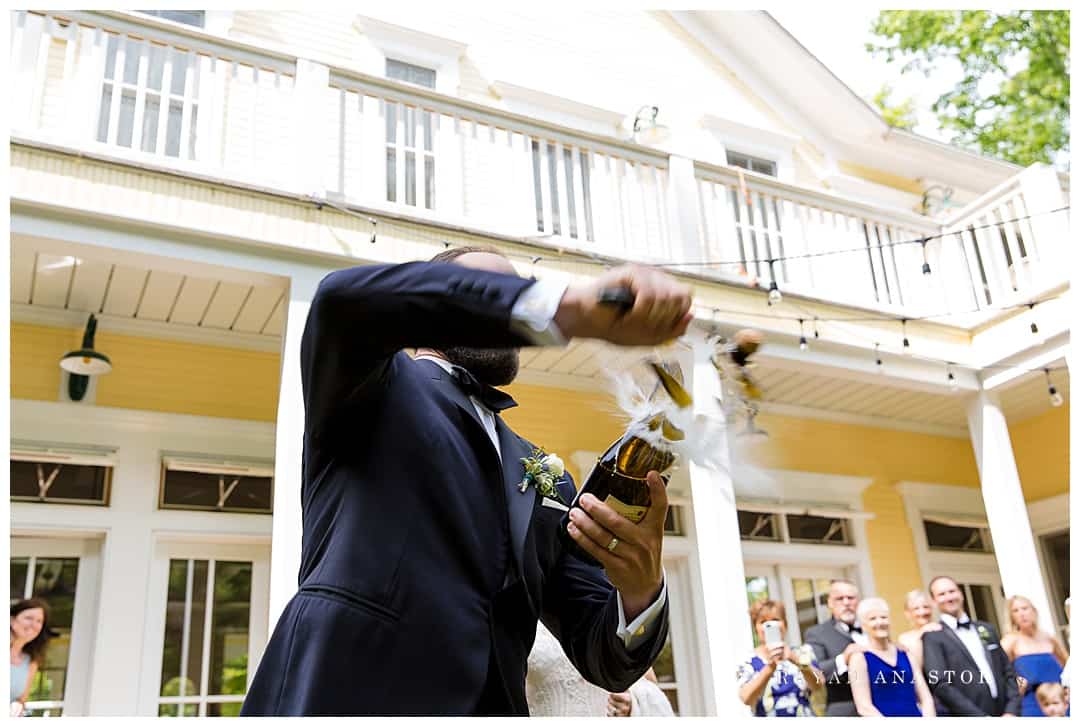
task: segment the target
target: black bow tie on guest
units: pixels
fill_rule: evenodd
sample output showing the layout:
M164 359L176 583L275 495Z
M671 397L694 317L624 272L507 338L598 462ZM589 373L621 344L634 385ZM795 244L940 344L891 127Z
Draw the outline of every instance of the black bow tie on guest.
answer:
M849 630L849 633L857 633L862 634L863 632L861 626L850 626L848 630Z
M956 629L960 629L969 628L973 628L973 623L969 620L965 620L961 621L957 621Z
M454 365L451 369L450 374L459 387L467 394L474 397L490 410L497 413L503 410L517 406L517 402L509 395L491 386L481 383L468 371L462 367Z

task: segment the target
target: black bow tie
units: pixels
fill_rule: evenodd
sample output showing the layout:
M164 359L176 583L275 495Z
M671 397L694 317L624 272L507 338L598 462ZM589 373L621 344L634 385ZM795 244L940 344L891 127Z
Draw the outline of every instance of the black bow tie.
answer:
M849 633L857 633L862 634L863 632L861 626L850 626L848 630L849 630Z
M973 628L973 623L969 620L962 621L957 621L956 629Z
M462 367L454 365L451 369L450 374L459 387L467 394L474 397L490 410L497 413L503 410L517 406L517 402L509 395L490 386L480 382L468 371Z

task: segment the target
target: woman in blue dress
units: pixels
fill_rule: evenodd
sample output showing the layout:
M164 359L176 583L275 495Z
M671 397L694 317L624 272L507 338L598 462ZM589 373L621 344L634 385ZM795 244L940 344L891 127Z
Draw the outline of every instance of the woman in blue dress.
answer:
M936 717L933 697L923 677L921 663L895 644L890 637L889 607L882 598L867 598L860 602L856 615L867 637L865 651L852 654L848 664L849 679L856 708L860 716L910 717Z
M1007 600L1012 630L1002 638L1001 645L1013 663L1017 676L1023 679L1023 698L1021 716L1045 716L1036 698L1036 690L1043 683L1061 683L1062 669L1069 655L1058 639L1038 628L1038 614L1030 600L1023 596L1014 596Z
M751 622L757 635L758 646L750 657L740 664L737 670L739 696L742 702L753 709L755 716L784 717L815 717L810 701L810 693L824 686L824 677L816 662L813 649L807 645L792 649L786 645L786 619L784 606L776 601L764 600L755 603L750 610ZM773 643L768 643L765 623L777 622L779 639Z

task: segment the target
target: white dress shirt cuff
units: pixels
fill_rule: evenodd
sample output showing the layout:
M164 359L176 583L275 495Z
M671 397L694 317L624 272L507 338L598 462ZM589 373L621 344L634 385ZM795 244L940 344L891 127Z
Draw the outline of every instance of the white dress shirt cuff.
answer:
M659 615L666 601L667 596L666 579L666 573L664 571L661 590L656 600L636 617L630 624L626 624L626 618L621 595L617 591L617 601L619 621L617 634L623 641L628 650L634 648L635 642L639 642L647 636Z
M836 657L834 662L835 664L835 670L837 675L841 676L847 672L847 666L845 657L841 654Z
M537 281L521 293L511 311L511 330L529 339L532 344L542 346L551 345L566 346L567 340L554 321L555 316L562 298L567 288L567 283L548 278Z

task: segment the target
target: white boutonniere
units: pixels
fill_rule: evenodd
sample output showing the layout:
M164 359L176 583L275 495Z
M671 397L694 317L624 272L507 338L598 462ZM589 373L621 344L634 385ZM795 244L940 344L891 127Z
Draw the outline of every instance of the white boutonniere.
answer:
M981 624L976 627L977 633L984 644L990 644L990 634L987 628Z
M544 496L563 502L557 486L565 480L561 479L565 472L564 462L557 455L545 453L543 449L536 447L530 457L520 458L525 470L522 481L519 485L519 491L524 493L531 484Z

